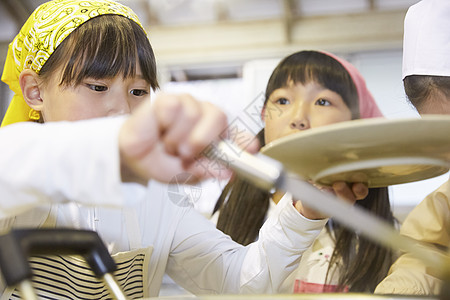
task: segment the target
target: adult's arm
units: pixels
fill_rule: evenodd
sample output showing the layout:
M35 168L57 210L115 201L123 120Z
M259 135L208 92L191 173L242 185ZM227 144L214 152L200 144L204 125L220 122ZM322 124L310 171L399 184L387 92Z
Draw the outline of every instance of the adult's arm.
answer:
M404 221L400 231L401 234L412 238L422 242L429 243L440 249L447 249L450 244L450 182L449 180L435 191L429 195L418 205L414 208ZM400 256L390 269L389 274L376 288L375 293L382 294L404 294L435 295L440 293L441 283L439 272L434 271L421 261L410 254L407 253ZM431 252L430 255L438 255Z

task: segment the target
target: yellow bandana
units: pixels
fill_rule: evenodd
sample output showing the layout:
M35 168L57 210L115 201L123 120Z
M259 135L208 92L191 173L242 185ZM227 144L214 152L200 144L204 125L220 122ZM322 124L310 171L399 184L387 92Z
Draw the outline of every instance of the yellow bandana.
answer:
M131 19L142 27L137 17L133 11L127 7L114 1L104 0L87 1L85 0L54 0L43 4L36 9L28 19L14 40L10 43L4 68L1 80L6 83L15 94L9 106L5 116L2 122L2 126L18 122L34 120L39 119L39 113L31 109L24 100L19 83L19 75L25 69L31 69L38 73L50 56L66 37L79 26L89 20L97 16L108 14L120 15Z

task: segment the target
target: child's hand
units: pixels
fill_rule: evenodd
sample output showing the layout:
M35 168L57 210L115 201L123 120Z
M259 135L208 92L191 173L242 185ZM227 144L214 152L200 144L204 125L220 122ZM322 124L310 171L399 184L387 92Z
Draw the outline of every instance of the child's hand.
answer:
M317 187L325 192L330 192L349 203L354 204L357 200L361 200L368 196L368 186L363 183L353 183L339 182L335 182L331 188L326 188L325 191L322 187ZM330 217L325 215L310 208L304 205L301 201L297 201L295 204L296 209L305 217L309 219L322 219Z
M213 176L225 177L230 175L230 171L223 168L219 170L211 165L214 164L201 157L201 152L214 141L218 141L221 134L225 132L227 127L227 119L225 114L218 108L210 103L197 101L189 95L159 94L152 103L146 102L139 107L122 126L119 136L119 146L121 158L122 174L122 180L144 183L151 179L163 182L169 182L176 176L184 174L192 181L198 180Z
M367 184L361 183L353 183L339 182L335 182L332 186L335 194L340 198L350 203L354 204L357 200L361 200L367 197L369 191L368 188Z

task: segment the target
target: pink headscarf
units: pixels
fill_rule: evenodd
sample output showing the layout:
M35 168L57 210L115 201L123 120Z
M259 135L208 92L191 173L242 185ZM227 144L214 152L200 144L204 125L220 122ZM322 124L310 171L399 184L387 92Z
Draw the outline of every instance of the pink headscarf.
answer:
M360 118L362 119L369 118L384 117L380 110L375 100L370 92L367 87L365 81L363 77L360 73L352 64L345 60L329 52L321 51L323 53L331 57L340 62L350 75L356 87L358 95L359 100Z

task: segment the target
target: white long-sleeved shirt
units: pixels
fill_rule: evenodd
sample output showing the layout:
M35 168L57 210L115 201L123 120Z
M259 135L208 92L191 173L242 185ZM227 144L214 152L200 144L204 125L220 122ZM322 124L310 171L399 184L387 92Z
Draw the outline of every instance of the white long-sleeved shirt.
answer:
M0 131L0 226L4 231L13 227L39 227L53 219L56 227L66 226L96 230L112 254L120 253L141 248L152 248L144 278L145 296L157 296L165 272L180 285L192 293L282 293L282 283L290 273L296 269L302 253L310 246L325 224L327 220L309 220L301 216L289 201L277 206L277 211L262 227L258 241L246 247L241 246L216 229L214 225L188 205L181 205L172 201L164 185L151 180L147 187L134 184L125 184L120 181L120 165L117 141L119 129L125 118L121 117L86 121L49 123L43 125L28 123L7 126Z

